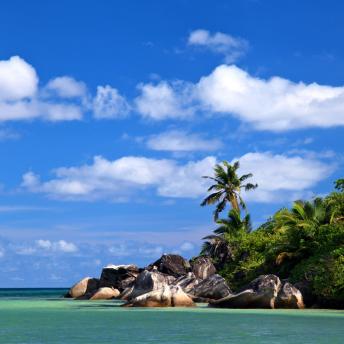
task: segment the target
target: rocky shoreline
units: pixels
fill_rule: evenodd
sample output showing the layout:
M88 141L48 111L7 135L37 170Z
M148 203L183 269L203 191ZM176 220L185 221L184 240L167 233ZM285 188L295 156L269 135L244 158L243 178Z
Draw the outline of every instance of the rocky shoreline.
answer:
M144 268L140 268L135 265L109 265L103 268L100 278L86 277L71 287L65 297L73 298L77 300L96 300L117 299L125 301L123 307L194 307L198 301L208 303L209 307L224 308L266 308L271 309L280 308L301 309L305 307L301 291L287 281L282 281L275 275L261 275L237 293L232 292L225 279L218 275L215 267L209 258L201 256L189 261L178 255L172 254L164 254L161 258Z

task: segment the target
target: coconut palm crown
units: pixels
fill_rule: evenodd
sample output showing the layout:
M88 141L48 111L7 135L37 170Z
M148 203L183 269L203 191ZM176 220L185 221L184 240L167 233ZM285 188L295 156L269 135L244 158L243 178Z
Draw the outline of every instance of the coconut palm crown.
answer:
M228 217L224 219L220 219L215 222L220 226L214 230L214 234L209 235L203 238L203 240L207 240L203 243L201 254L209 256L212 258L217 267L221 267L227 260L235 255L237 238L244 233L250 233L252 229L251 224L250 215L248 214L241 220L240 213L235 209L231 209L228 214Z
M205 176L202 178L208 178L215 182L215 183L208 188L208 192L213 192L202 201L201 206L216 204L216 207L214 213L214 221L218 219L220 213L226 208L227 204L231 204L232 208L237 210L240 215L240 208L246 209L246 206L240 194L241 189L248 191L256 188L259 185L250 183L245 183L245 181L253 176L251 173L240 176L237 175L237 171L240 165L238 161L234 162L233 165L224 160L222 164L216 164L214 168L214 177L210 176Z

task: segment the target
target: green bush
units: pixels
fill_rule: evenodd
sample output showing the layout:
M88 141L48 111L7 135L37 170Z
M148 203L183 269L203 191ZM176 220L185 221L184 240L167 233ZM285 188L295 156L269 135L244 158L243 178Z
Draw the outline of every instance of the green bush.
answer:
M274 273L282 279L289 279L292 283L301 282L307 285L312 297L319 305L331 307L344 307L344 192L334 192L322 199L318 198L310 202L296 201L291 210L283 209L279 211L267 222L254 231L243 230L243 222L237 221L241 226L236 232L232 221L230 230L223 229L215 231L215 235L221 235L221 240L226 241L230 252L228 258L220 267L220 273L228 282L231 288L235 291L243 287L261 274ZM225 223L225 219L221 223Z

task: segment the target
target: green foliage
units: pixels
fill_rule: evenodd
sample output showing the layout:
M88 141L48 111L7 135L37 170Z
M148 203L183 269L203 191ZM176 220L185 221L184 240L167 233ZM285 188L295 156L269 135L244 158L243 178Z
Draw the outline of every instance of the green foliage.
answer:
M231 209L228 214L228 218L217 220L219 227L214 230L214 235L210 235L203 238L203 240L206 240L202 248L201 254L210 256L218 268L221 268L226 261L231 257L232 259L237 253L237 247L241 241L242 236L251 231L251 225L250 216L247 214L242 220L238 210L234 209Z
M339 190L340 192L344 192L344 179L342 178L335 181L335 189Z
M316 302L333 307L344 307L344 190L337 186L343 185L337 182L336 187L341 192L334 192L323 198L317 198L311 201L295 201L291 209L284 208L276 212L272 218L255 230L251 232L248 217L241 219L238 212L230 212L228 219L221 219L217 223L221 226L214 231L213 237L220 238L223 245L227 247L230 253L221 259L220 272L227 280L233 289L239 289L261 274L270 273L276 274L281 278L286 278L294 282L300 282L306 284ZM216 263L218 258L214 250L211 255ZM209 254L211 251L204 250L203 254Z
M307 281L311 288L311 292L318 297L319 303L330 304L339 307L339 306L343 307L344 303L344 248L340 248L328 253L317 254L302 262L291 271L290 279L294 282L300 281Z

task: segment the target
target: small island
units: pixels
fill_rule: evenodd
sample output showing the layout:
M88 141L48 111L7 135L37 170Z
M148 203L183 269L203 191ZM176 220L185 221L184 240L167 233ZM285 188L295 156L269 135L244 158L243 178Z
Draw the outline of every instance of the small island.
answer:
M344 179L338 179L335 183L335 190L325 197L317 197L307 201L299 200L295 201L290 209L282 208L257 228L253 229L247 207L241 194L241 190L253 190L259 186L246 181L254 176L252 174L238 175L239 162L230 163L226 161L214 167L214 176L204 176L214 182L208 189L209 194L200 205L215 205L214 218L217 227L212 234L205 237L205 241L200 255L189 260L175 254L165 254L157 260L142 269L134 265L111 265L104 267L99 278L86 277L74 285L65 296L80 300L121 299L124 307L192 307L199 303L208 303L209 307L226 308L289 308L293 309L314 308L325 308L344 309ZM230 209L226 217L221 217L228 205Z

